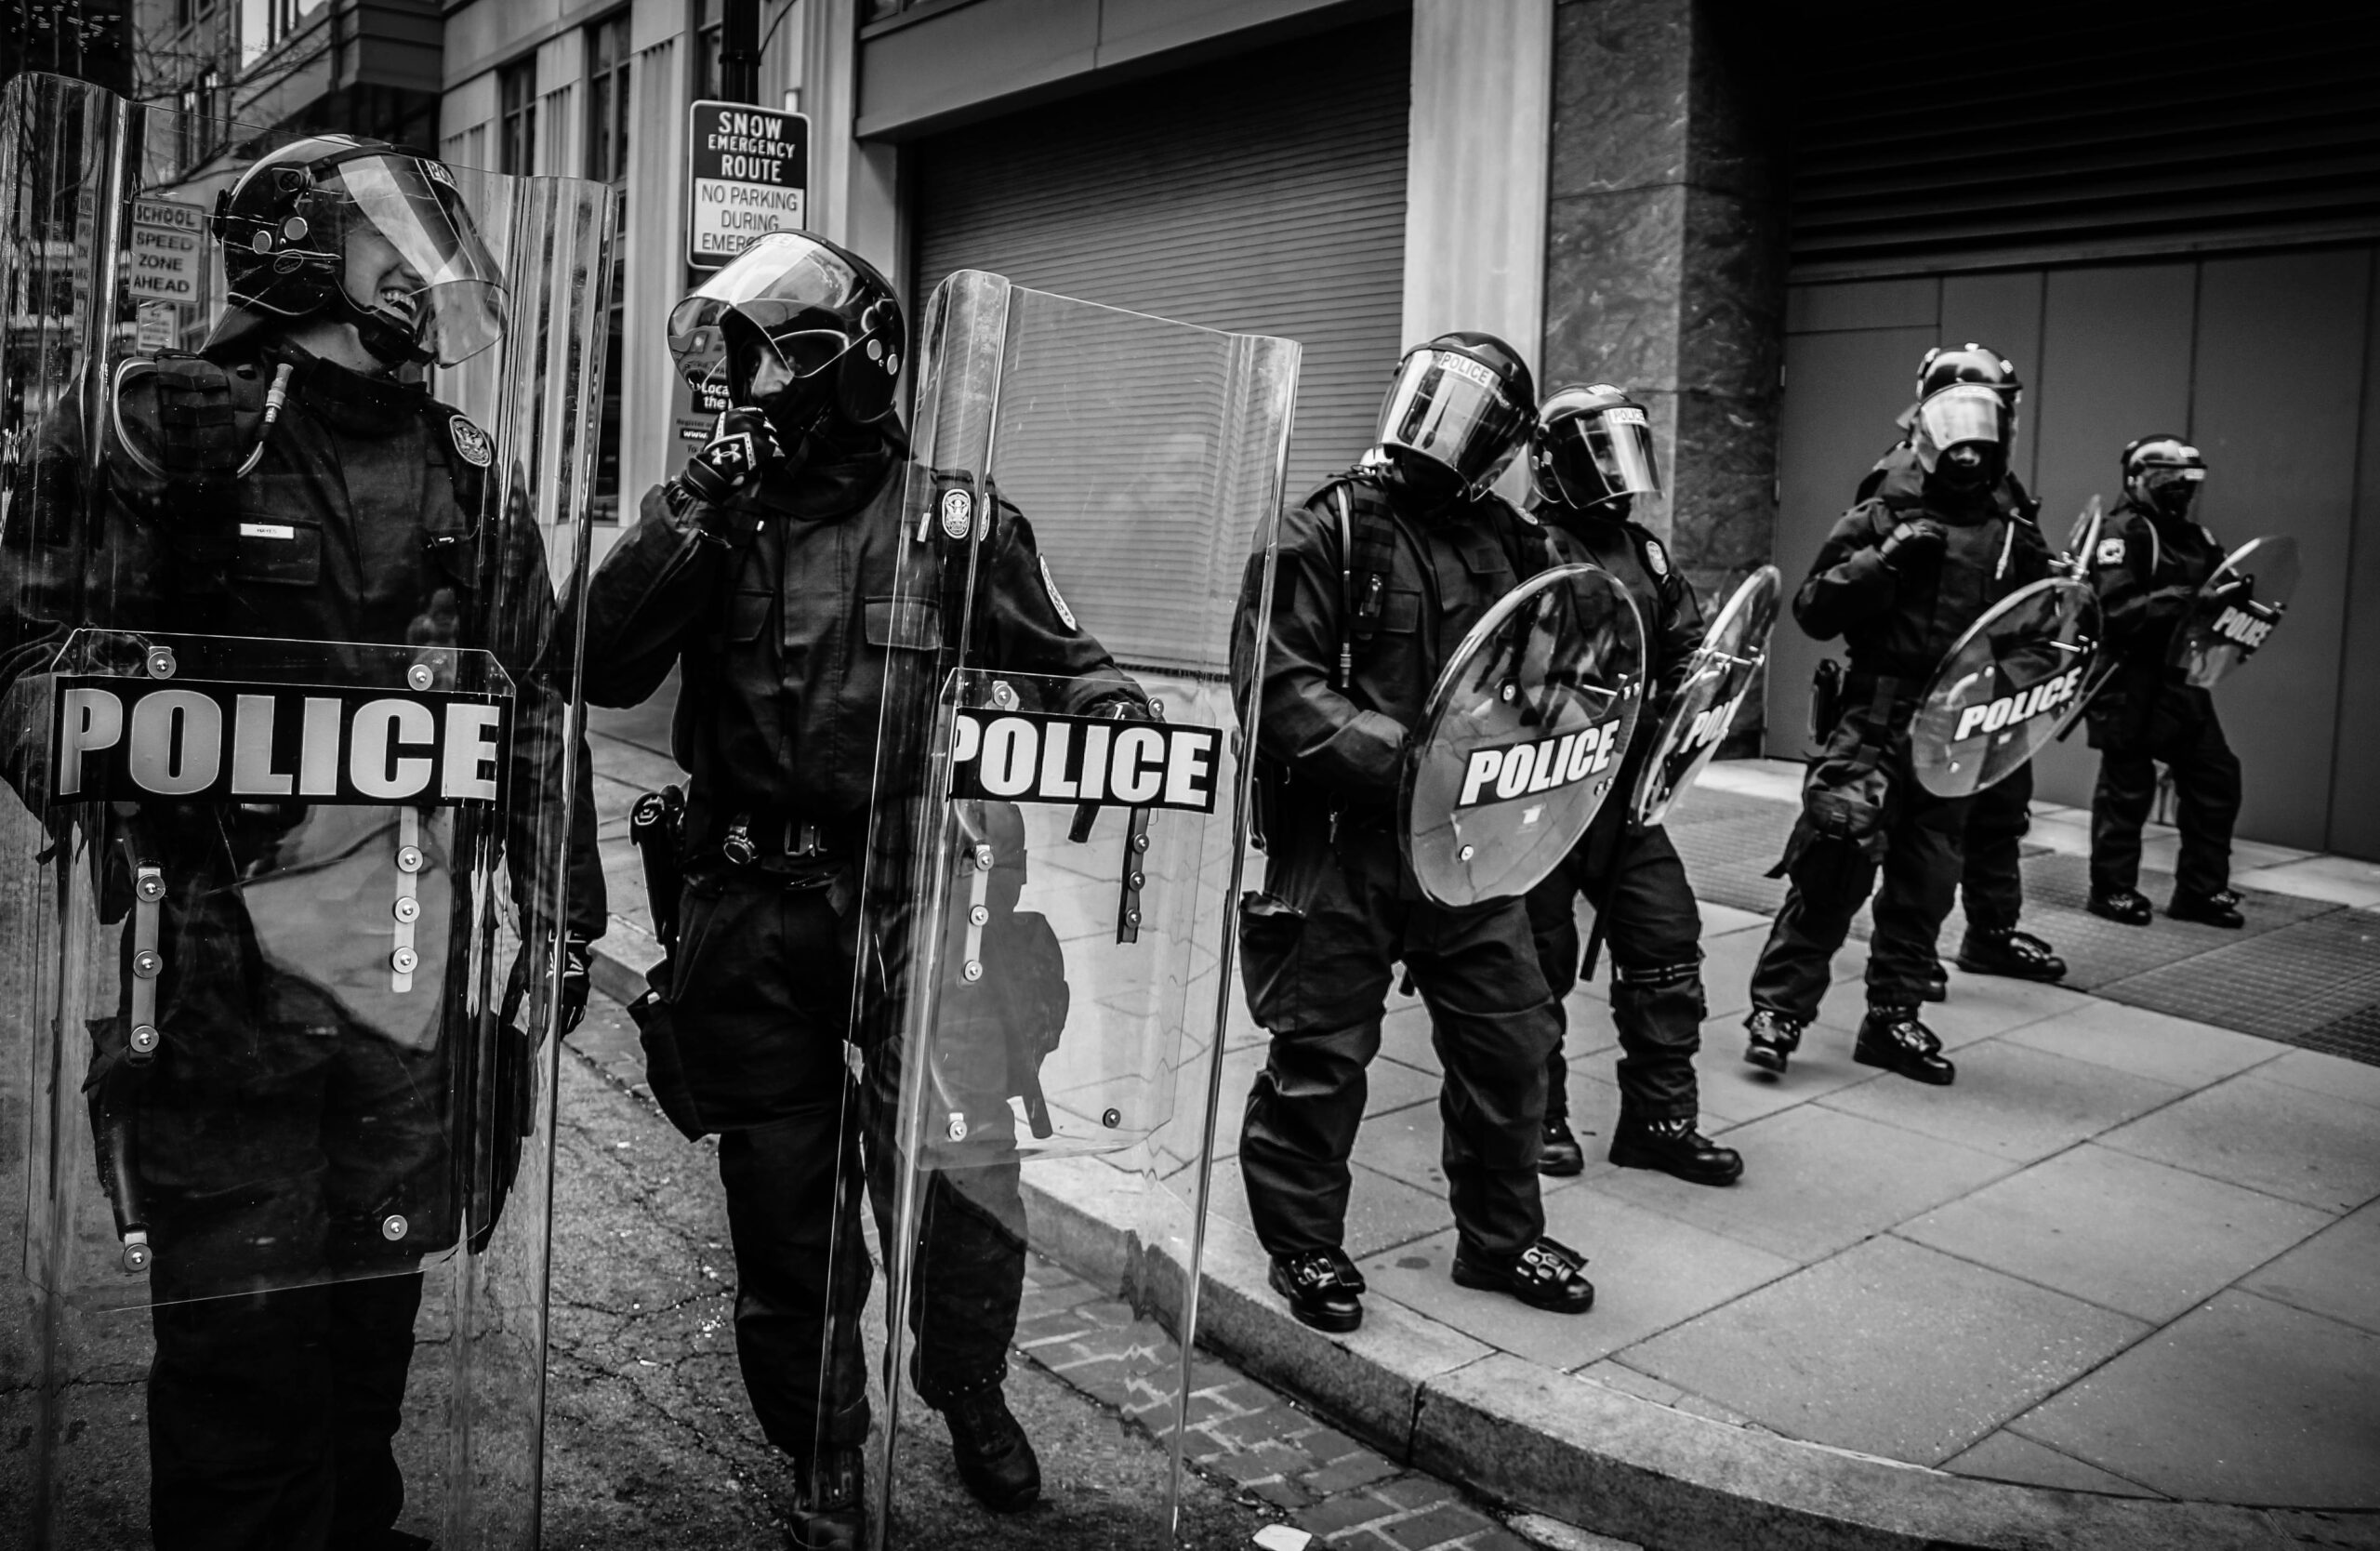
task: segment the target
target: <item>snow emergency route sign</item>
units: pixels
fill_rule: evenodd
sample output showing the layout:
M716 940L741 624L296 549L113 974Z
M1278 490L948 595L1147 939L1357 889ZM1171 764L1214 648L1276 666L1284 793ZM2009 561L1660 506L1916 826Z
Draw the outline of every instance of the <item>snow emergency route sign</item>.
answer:
M801 229L805 223L810 126L804 115L734 102L701 100L690 105L688 262L696 268L722 268L753 240L771 232Z

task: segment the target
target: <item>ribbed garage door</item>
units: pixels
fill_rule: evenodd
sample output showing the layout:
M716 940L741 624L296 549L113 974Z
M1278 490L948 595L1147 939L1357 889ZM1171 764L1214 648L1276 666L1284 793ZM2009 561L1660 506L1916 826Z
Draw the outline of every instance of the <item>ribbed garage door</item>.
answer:
M1403 16L1323 33L983 123L919 142L913 150L916 301L956 268L987 269L1031 286L1214 327L1294 338L1305 347L1289 484L1292 501L1365 448L1399 347L1410 20Z

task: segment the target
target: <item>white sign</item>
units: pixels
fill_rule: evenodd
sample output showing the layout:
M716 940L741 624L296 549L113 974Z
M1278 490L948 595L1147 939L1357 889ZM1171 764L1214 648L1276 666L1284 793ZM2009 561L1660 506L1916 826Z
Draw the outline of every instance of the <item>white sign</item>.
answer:
M201 272L205 238L205 212L201 206L137 196L132 202L132 219L126 244L126 288L132 296L194 306L202 300Z
M761 109L750 104L707 100L691 104L689 136L688 262L697 268L721 268L758 237L772 232L802 228L806 219L809 126L804 114Z

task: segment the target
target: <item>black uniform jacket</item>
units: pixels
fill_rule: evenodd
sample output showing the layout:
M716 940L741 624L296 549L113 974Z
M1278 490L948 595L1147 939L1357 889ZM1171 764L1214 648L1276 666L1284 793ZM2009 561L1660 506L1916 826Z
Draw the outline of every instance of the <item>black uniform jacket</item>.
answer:
M44 671L69 630L79 628L307 641L456 645L492 653L514 683L516 702L509 787L514 818L507 845L517 903L549 921L551 876L532 875L540 816L557 806L567 725L568 688L544 545L517 479L504 509L484 435L455 409L402 382L362 377L281 341L241 341L219 353L231 377L231 407L217 406L243 454L258 435L266 386L282 363L293 367L286 404L252 472L197 483L147 474L109 438L90 471L80 420L67 409L51 415L28 487L17 493L0 561L6 619L0 626L0 684ZM569 842L570 934L588 941L602 936L608 917L591 796L591 770L581 745L576 822ZM11 715L0 773L33 799L45 785L45 727ZM117 412L152 447L161 444L158 398L133 378ZM202 868L241 865L233 856L192 863Z
M641 520L607 557L588 589L586 669L587 696L595 705L630 706L652 695L674 663L682 669L672 753L693 776L686 829L690 855L716 842L731 818L817 825L838 850L863 841L876 774L890 654L945 651L946 620L937 589L908 589L908 606L894 610L904 498L916 472L898 433L855 451L819 453L799 466L774 465L757 484L720 509L696 503L674 513L658 487L645 495ZM1075 714L1141 692L1095 638L1076 624L1039 554L1029 522L1000 501L978 555L973 666L1068 681L1047 709ZM931 722L934 707L921 703L902 713Z
M1910 703L1960 635L1991 605L2018 588L2050 574L2050 550L2030 517L2008 510L1995 490L1963 493L1924 476L1914 459L1885 473L1871 495L1838 518L1792 603L1795 619L1815 640L1844 639L1854 681L1890 676L1901 682L1897 698ZM1949 529L1943 549L1887 563L1880 550L1899 523L1930 516Z
M2188 518L2168 518L2127 498L2109 514L2096 551L2088 558L2090 578L2099 599L2108 650L2118 658L2113 673L2087 712L2096 737L2136 724L2162 690L2205 697L2208 692L2181 684L2167 667L2175 631L2189 616L2198 592L2226 556L2213 532Z
M1259 749L1301 779L1315 782L1337 806L1382 818L1393 811L1407 743L1448 656L1499 598L1552 561L1541 528L1494 495L1427 508L1395 479L1372 483L1371 494L1393 511L1394 547L1377 630L1371 642L1353 645L1351 683L1336 682L1347 613L1342 603L1346 550L1332 494L1342 480L1332 480L1282 518L1263 685ZM1251 561L1235 625L1235 685L1245 683L1241 669L1251 659L1261 572Z

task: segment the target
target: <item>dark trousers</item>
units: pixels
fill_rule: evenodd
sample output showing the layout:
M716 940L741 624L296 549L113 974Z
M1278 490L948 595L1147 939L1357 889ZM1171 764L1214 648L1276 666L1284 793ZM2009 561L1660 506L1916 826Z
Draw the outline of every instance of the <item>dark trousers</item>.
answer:
M2093 802L2092 886L2097 893L2137 889L2144 827L2155 801L2157 762L2166 763L2173 774L2180 843L2175 887L2178 895L2204 897L2228 888L2231 834L2241 797L2241 765L2225 736L2211 698L2203 690L2167 684L2133 736L2109 737L2101 743L2101 764Z
M900 1075L897 1059L872 1049L864 1093L844 1064L844 1043L853 1017L852 931L823 886L800 886L758 871L688 885L670 1014L690 1090L704 1126L721 1133L720 1162L737 1266L736 1328L739 1367L766 1437L797 1456L819 1445L861 1443L870 1424L861 1319L874 1271L860 1230L861 1160L866 1155L880 1242L898 1243L892 1221L899 1160L890 1144ZM1002 1382L1024 1282L1024 1218L1013 1159L930 1178L920 1202L921 1246L908 1321L917 1338L911 1371L921 1395L937 1407Z
M1695 1118L1699 1109L1695 1057L1707 1005L1700 975L1699 918L1689 881L1664 829L1634 829L1609 804L1587 837L1526 899L1535 947L1559 1027L1566 1022L1564 1001L1581 972L1581 946L1574 902L1582 895L1598 913L1612 962L1611 1015L1622 1053L1616 1067L1624 1117L1646 1121ZM1558 1042L1547 1064L1547 1121L1568 1118L1566 1056Z
M160 1305L151 1311L157 1348L148 1384L152 1537L158 1551L326 1551L372 1544L395 1523L405 1493L391 1445L400 1426L423 1279L418 1273Z
M1351 1186L1350 1155L1368 1097L1366 1069L1381 1045L1382 1012L1395 962L1404 961L1431 1013L1434 1045L1444 1067L1442 1160L1458 1229L1467 1248L1489 1255L1513 1255L1535 1241L1544 1230L1537 1172L1544 1114L1546 1060L1560 1036L1529 935L1526 908L1518 899L1452 910L1402 892L1397 847L1384 829L1346 827L1335 849L1318 828L1277 839L1257 909L1243 908L1240 924L1244 979L1252 1015L1272 1036L1268 1059L1250 1095L1240 1155L1255 1231L1269 1253L1279 1256L1341 1245Z
M1906 716L1896 717L1897 730L1872 740L1872 759L1860 755L1862 716L1846 714L1805 779L1804 806L1780 865L1792 883L1755 969L1751 990L1752 1006L1807 1023L1815 1018L1830 982L1831 955L1844 943L1858 909L1874 890L1873 929L1866 977L1871 1006L1913 1007L1919 1003L1937 961L1937 944L1963 870L1962 842L1973 799L1941 799L1926 791L1910 770Z
M1964 839L1964 855L1959 892L1968 930L1977 934L1998 934L2015 930L2022 911L2021 840L2030 828L2030 802L2033 792L2033 768L2030 762L1971 799Z

